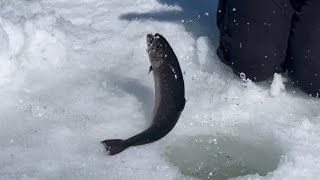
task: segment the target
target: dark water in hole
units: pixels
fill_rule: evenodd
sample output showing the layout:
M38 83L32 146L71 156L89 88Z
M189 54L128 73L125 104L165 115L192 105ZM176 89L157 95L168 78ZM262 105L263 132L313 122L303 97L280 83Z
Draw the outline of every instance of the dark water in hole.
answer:
M276 169L280 159L281 153L280 147L276 146L271 140L254 138L252 139L222 135L212 136L189 136L176 138L167 149L166 154L169 160L173 165L177 166L184 175L193 176L202 179L209 179L222 180L252 174L259 174L260 176L264 176Z

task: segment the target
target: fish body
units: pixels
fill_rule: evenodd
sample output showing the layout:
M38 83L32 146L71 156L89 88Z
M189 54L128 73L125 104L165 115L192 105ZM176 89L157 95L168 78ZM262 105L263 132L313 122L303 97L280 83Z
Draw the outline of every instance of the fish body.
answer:
M153 113L153 118L152 123L149 128L138 134L125 140L115 139L105 140L101 142L106 148L107 152L111 155L117 154L129 147L151 143L160 139L168 134L175 126L186 103L185 97L184 80L178 60L171 46L163 36L159 34L151 35L153 34L147 34L147 50L151 65L149 69L149 73L152 72L154 77L155 99L155 103Z

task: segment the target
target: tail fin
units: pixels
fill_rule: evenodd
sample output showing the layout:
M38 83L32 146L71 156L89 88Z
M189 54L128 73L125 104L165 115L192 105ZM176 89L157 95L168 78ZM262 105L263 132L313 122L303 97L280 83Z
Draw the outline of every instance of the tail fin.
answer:
M125 142L124 140L118 139L111 139L109 140L105 140L101 142L105 147L109 155L114 155L119 153L126 149L128 147Z

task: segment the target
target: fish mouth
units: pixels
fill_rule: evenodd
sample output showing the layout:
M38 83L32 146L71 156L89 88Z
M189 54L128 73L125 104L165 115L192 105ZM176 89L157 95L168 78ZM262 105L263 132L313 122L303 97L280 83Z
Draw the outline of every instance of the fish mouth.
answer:
M153 45L156 39L162 38L161 37L161 35L157 33L155 35L151 34L148 34L146 38L147 43L147 47L146 51L149 53L152 49L154 49Z
M146 38L147 43L147 47L146 51L149 53L151 50L152 43L154 42L155 36L152 34L148 34Z
M146 38L147 42L147 46L150 47L153 42L155 38L156 37L152 34L148 34Z

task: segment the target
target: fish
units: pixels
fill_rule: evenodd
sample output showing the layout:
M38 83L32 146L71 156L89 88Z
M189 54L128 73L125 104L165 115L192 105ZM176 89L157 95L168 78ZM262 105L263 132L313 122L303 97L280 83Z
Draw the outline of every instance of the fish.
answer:
M157 34L148 34L146 38L147 44L147 53L148 53L150 62L149 73L152 72L154 78L155 100L153 112L153 119L151 125L144 131L127 139L108 139L101 142L105 147L109 155L115 155L132 146L142 145L154 142L166 136L175 126L185 106L186 101L185 98L185 87L182 72L178 60L172 48L166 39L161 34L155 33Z

